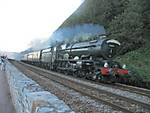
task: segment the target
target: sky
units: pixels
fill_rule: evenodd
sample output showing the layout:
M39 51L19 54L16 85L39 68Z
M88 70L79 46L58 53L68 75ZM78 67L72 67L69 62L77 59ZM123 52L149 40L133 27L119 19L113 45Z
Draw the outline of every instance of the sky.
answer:
M40 40L42 39L43 41L49 38L54 31L75 11L80 5L83 1L84 0L0 0L0 51L15 52L20 52L29 48L34 40Z

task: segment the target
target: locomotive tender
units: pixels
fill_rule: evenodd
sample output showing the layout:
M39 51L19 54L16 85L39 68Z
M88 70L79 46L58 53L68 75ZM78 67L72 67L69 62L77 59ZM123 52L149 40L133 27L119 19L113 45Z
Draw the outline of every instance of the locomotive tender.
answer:
M38 51L32 52L24 55L24 59L21 61L28 63L47 69L65 73L66 74L72 75L77 77L81 77L89 79L99 79L105 81L113 81L120 76L128 74L128 70L122 68L119 63L116 62L112 60L118 52L119 49L121 44L116 40L110 39L106 39L100 35L99 39L88 41L80 42L69 44L70 43L65 44L61 44Z

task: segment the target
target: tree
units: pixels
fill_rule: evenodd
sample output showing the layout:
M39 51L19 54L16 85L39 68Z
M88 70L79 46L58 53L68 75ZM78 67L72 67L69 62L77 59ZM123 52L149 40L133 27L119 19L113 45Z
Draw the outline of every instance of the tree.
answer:
M111 35L109 36L112 38L114 38L120 40L120 41L125 43L123 45L124 47L123 53L137 48L141 46L141 42L143 42L143 28L142 13L143 8L142 7L140 0L130 0L128 4L126 10L125 8L124 12L119 15L111 21L109 25L109 29L108 29Z

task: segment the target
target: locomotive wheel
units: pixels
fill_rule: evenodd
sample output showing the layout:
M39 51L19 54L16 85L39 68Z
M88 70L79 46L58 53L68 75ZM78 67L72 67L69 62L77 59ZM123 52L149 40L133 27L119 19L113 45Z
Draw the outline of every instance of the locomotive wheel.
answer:
M110 82L111 83L115 83L116 81L116 76L109 75L111 76L109 76Z
M78 77L78 71L74 71L76 72L73 72L73 77Z
M116 82L116 77L114 76L110 76L112 75L104 77L103 78L101 81L104 83L109 83L107 84L114 83Z

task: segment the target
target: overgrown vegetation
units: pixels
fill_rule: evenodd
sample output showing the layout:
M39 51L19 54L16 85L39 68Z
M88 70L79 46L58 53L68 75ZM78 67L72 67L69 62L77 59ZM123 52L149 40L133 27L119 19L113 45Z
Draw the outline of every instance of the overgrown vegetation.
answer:
M123 46L124 48L122 50L123 53L136 49L140 47L144 44L145 40L145 32L144 30L148 28L148 24L145 24L150 20L148 20L144 22L144 19L148 17L150 15L144 16L145 9L147 11L148 6L145 7L145 3L149 3L148 2L147 0L130 0L126 6L126 7L123 12L116 17L109 23L109 27L108 29L111 33L110 37L115 38L123 42Z
M147 88L150 89L150 41L147 41L144 46L134 51L128 52L127 54L120 56L117 58L115 59L118 61L122 63L123 64L127 64L127 69L131 71L131 78L130 76L128 84L134 85Z
M150 57L149 59L150 55L150 42L148 41L144 46L134 51L129 52L126 54L117 58L116 60L117 60L122 63L127 64L127 68L133 72L135 74L132 76L137 76L138 74L138 79L139 77L140 81L146 81L144 82L150 81Z

